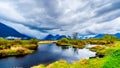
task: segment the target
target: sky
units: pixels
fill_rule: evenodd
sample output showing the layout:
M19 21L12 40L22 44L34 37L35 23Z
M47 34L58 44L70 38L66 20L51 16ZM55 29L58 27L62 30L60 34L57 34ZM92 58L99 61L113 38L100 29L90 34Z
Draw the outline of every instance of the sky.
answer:
M13 28L19 32L26 35L39 38L42 38L49 34L51 34L70 35L77 32L82 35L97 34L101 34L105 33L110 34L120 33L120 0L0 0L0 22L4 24Z

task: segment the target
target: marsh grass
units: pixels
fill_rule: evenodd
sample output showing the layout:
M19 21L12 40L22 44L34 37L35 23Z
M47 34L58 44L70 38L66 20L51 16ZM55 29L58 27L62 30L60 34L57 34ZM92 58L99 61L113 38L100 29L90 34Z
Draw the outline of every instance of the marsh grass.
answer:
M37 49L38 45L37 46L38 40L34 39L28 40L18 40L20 39L13 40L9 40L1 38L0 39L0 57L4 57L13 56L19 56L26 55L32 53Z
M107 45L105 46L110 45L114 43L119 40L120 40L120 39L117 38L117 37L109 35L106 35L102 38L92 38L79 40L66 38L63 38L56 43L57 45L62 46L67 46L65 45L69 46L73 46L79 48L83 48L88 44L102 45Z

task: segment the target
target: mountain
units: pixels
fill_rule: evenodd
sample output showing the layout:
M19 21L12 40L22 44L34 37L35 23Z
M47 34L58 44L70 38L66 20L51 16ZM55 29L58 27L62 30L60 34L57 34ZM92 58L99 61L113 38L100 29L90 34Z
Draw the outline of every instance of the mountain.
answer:
M63 38L67 38L66 37L65 35L55 35L55 36L51 34L47 35L43 40L59 40Z
M14 29L1 23L0 24L0 37L9 38L18 38L25 39L29 39L32 38L28 36L20 33ZM58 35L60 34L56 35L48 34L50 35L48 35L43 39L41 40L58 40L62 38L70 38L73 36ZM81 39L94 38L100 38L104 36L106 34L98 34L96 35L89 35L81 36L83 35L78 35L78 38ZM115 33L117 34L109 34L115 36L118 38L120 38L120 33Z
M94 37L95 38L100 38L104 36L106 34L99 34ZM120 33L115 33L117 34L111 34L109 35L116 36L118 38L120 38Z
M82 39L95 38L100 38L104 37L105 34L98 34L94 35L78 35L78 39ZM115 37L120 38L120 33L115 33L117 34L110 34L108 35L117 36Z
M43 40L58 40L62 38L68 38L72 39L72 36L59 35L55 35L55 36L51 34L47 35ZM95 38L101 38L106 34L97 34L95 35L78 35L78 39L82 39ZM120 38L120 33L115 33L117 34L109 34L115 36L118 38Z
M48 35L43 39L41 40L59 40L63 38L68 38L72 39L72 36L59 35L54 35L50 34ZM98 34L96 35L78 35L78 39L82 39L95 38L101 38L106 34ZM117 34L109 34L115 36L118 38L120 38L120 33L115 33Z
M120 38L120 33L117 33L113 35L116 36L118 38Z
M97 35L92 38L100 38L104 37L105 34L97 34Z
M1 23L0 24L0 37L5 37L3 38L10 37L17 37L23 39L30 39L31 37L25 35L18 32L14 29Z

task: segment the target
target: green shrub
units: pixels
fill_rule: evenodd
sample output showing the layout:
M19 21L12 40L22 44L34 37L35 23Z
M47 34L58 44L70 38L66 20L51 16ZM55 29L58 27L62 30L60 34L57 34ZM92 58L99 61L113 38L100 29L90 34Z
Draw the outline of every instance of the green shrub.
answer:
M63 38L59 41L65 43L69 43L69 40L67 38Z

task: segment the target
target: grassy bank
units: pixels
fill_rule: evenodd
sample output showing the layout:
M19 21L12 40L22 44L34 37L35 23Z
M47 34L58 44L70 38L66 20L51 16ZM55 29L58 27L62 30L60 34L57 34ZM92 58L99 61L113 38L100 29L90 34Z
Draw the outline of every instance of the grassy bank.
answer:
M119 62L120 58L120 50L118 50L114 52L113 53L108 55L103 58L95 58L87 60L88 59L81 59L80 61L74 62L71 64L70 64L63 60L60 60L48 65L49 66L45 66L41 64L42 65L31 67L34 68L120 68L120 60Z
M37 46L38 40L33 39L29 40L17 40L19 39L13 40L9 40L1 38L0 39L0 57L4 57L13 56L19 56L29 54L34 52L37 48Z

